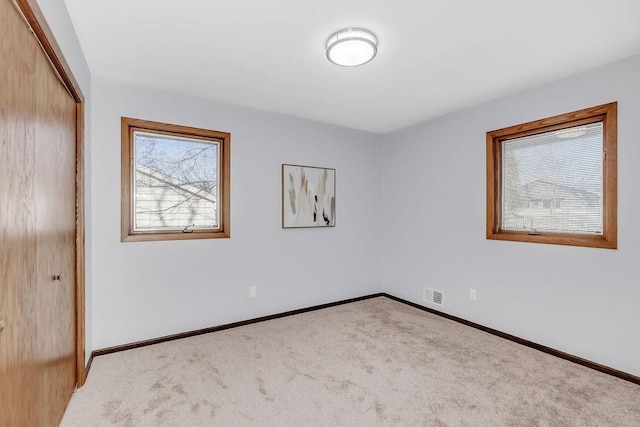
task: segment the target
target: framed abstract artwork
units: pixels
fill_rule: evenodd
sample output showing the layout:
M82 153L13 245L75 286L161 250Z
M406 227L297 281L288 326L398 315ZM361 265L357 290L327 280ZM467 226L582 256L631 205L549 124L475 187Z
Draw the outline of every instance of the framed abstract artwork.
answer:
M298 228L331 227L335 226L336 208L335 202L336 186L336 169L286 164L282 164L282 228Z

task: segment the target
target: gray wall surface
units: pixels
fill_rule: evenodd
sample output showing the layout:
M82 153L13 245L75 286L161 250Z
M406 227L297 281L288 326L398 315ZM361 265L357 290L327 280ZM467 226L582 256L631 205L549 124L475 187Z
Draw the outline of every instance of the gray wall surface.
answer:
M62 0L38 1L86 97L87 299L87 356L91 350L382 291L428 306L422 297L424 286L444 291L445 305L436 309L640 376L640 341L635 339L640 321L640 231L635 222L640 218L638 121L640 106L640 55L538 88L483 104L383 136L104 80L90 73ZM495 129L614 101L619 101L618 223L619 250L609 250L485 240L485 132ZM232 239L222 240L120 243L120 120L121 115L225 131L232 133ZM281 230L280 166L283 162L337 168L337 227L330 229ZM257 298L248 298L248 286L257 286ZM467 298L469 288L478 291L475 303Z
M94 195L92 209L94 229L93 345L99 348L252 318L368 294L381 289L374 253L378 241L373 231L379 208L376 198L380 181L378 162L378 135L245 108L230 106L124 84L93 77L93 178L91 190ZM120 116L231 132L231 239L120 243ZM337 202L336 227L317 229L281 229L281 167L282 163L336 168ZM249 298L249 286L257 286L257 297Z
M386 265L383 273L386 292L428 306L423 300L423 287L431 287L444 292L445 305L431 307L526 339L640 376L640 340L636 339L640 316L640 230L636 225L640 212L640 198L638 194L640 148L638 126L640 111L640 57L636 56L523 93L504 98L432 120L386 136L383 193L385 197L385 227L382 249ZM486 205L485 136L488 131L618 100L618 210L619 250L612 250L485 240ZM469 289L477 290L477 301L468 300Z

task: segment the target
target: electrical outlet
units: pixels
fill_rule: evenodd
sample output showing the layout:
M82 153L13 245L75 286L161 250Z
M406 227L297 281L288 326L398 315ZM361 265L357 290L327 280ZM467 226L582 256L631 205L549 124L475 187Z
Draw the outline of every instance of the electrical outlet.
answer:
M249 289L249 297L256 297L256 286L250 286Z
M476 301L477 294L475 289L469 289L469 299L473 301Z

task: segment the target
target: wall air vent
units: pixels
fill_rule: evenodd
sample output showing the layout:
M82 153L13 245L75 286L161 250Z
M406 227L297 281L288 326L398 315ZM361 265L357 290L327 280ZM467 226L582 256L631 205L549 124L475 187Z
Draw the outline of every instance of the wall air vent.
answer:
M443 293L442 291L436 290L429 288L424 287L424 300L431 303L442 306L444 298Z

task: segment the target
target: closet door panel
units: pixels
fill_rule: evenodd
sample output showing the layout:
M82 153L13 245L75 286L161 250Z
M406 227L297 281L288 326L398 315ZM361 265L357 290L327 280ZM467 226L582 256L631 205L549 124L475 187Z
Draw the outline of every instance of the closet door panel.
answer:
M42 408L39 412L40 426L58 425L76 384L75 299L75 234L76 104L57 77L46 57L43 53L37 56L35 70L37 85L36 112L34 126L36 147L35 156L35 187L37 264L36 323L39 390L39 400Z
M39 48L36 41L9 1L0 1L0 58L4 58L0 66L0 400L0 426L24 426L37 425L37 419L30 408L37 399L38 379L32 367L35 363L35 323L36 255L35 228L36 224L34 175L35 171L35 139L32 121L35 110L35 61Z
M33 427L58 425L76 383L75 360L75 133L76 110L74 101L61 84L34 36L10 1L0 1L0 127L0 427ZM60 280L54 280L54 275L61 275Z

